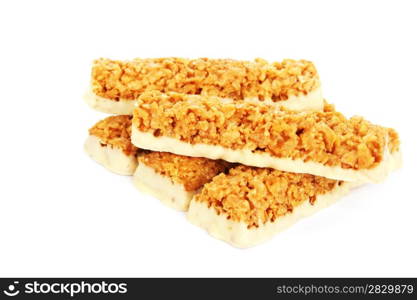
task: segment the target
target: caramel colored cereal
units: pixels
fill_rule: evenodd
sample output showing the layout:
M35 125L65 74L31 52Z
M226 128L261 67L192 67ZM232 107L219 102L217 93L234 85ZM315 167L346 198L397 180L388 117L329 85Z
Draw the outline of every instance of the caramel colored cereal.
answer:
M248 228L257 227L267 222L273 222L281 216L292 212L294 208L305 201L308 201L313 204L317 196L331 191L334 187L343 182L305 174L300 174L284 172L272 169L250 167L241 165L234 168L230 169L228 174L220 174L204 186L201 193L195 196L194 201L206 203L208 207L213 207L218 214L226 215L229 220L239 222L243 222L247 224Z
M386 146L392 152L399 151L399 141L397 133L393 130L372 124L361 117L346 118L340 113L335 111L333 107L327 104L323 112L296 112L277 108L271 105L241 101L225 101L217 97L201 96L193 96L175 93L162 94L156 91L144 93L139 99L137 108L134 112L133 126L141 132L153 133L156 137L161 136L174 138L186 143L195 144L219 145L225 148L236 150L242 149L249 150L255 153L266 153L277 158L301 159L318 163L328 166L338 166L345 169L371 169L380 163L383 159Z
M205 58L193 59L171 58L137 59L130 61L121 61L102 58L94 61L92 72L92 90L98 96L117 101L121 99L132 100L137 99L144 91L155 90L162 92L174 91L187 94L210 95L238 100L242 100L246 98L255 98L261 100L269 99L275 102L285 100L292 96L306 95L320 86L318 74L313 64L305 60L295 60L287 59L280 62L269 63L261 58L254 61L240 61L229 59L209 59Z
M132 144L130 139L131 135L132 116L124 115L117 116L111 116L104 119L95 124L92 128L89 129L89 134L98 137L103 144L108 144L114 147L121 149L124 153L128 155L137 153L138 150L139 149Z
M227 170L232 165L222 160L212 160L204 158L182 156L173 154L166 152L150 152L137 158L141 164L142 163L151 168L157 173L164 176L168 176L174 182L184 185L185 191L194 191L200 188L218 174Z

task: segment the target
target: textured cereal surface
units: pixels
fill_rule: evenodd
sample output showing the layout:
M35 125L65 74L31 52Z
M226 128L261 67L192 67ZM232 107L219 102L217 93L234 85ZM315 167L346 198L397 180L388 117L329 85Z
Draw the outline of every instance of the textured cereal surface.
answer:
M138 157L138 161L149 167L153 168L155 172L161 175L170 177L172 181L184 185L185 191L194 191L202 187L206 183L210 181L215 176L222 172L226 171L231 165L231 164L221 160L212 160L204 158L181 156L166 152L150 152Z
M295 60L287 59L280 62L269 63L261 58L254 61L240 61L229 59L213 59L201 58L197 59L167 58L136 59L129 61L121 61L102 58L94 61L92 71L92 89L95 94L112 100L126 99L131 100L136 99L144 92L148 90L156 90L162 92L174 91L187 94L210 95L238 100L247 98L270 99L274 101L286 100L291 96L305 95L320 86L318 74L313 64L305 60Z
M126 155L135 154L138 152L138 148L134 146L131 142L131 132L132 116L124 115L119 115L117 116L110 116L96 123L93 127L89 129L89 134L95 136L101 140L103 146L108 144L116 148L123 150Z
M265 168L257 168L240 165L240 166L230 169L228 174L221 174L213 178L213 180L205 185L201 193L195 196L195 201L206 203L208 207L213 207L218 214L226 215L229 220L246 223L248 228L257 227L269 221L273 222L281 216L291 212L297 206L306 201L313 203L318 195L324 194L330 191L336 186L343 182L305 174L299 174L291 173Z
M165 136L175 138L188 143L194 144L199 143L213 145L218 145L231 149L248 149L255 153L267 153L278 158L302 159L323 164L329 166L339 166L346 169L370 169L382 161L387 142L390 151L395 153L399 148L399 141L397 133L393 130L372 124L361 117L346 118L340 113L335 111L331 105L327 104L323 112L294 112L260 103L251 103L243 101L225 101L216 97L193 96L175 93L162 93L154 91L143 94L138 101L138 106L134 112L133 124L142 132L151 132L156 136Z

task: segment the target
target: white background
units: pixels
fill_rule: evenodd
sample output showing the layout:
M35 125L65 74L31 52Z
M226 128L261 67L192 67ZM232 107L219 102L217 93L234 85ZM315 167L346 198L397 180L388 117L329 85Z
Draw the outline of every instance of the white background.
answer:
M416 7L412 1L252 1L162 2L146 1L2 1L0 5L0 95L1 99L0 212L0 276L417 276L416 212L417 208L416 184L417 118ZM183 214L174 211L135 190L129 177L114 175L89 159L82 150L88 128L105 115L91 110L82 100L82 94L88 85L92 59L103 57L122 59L165 56L198 57L223 57L241 59L260 57L270 60L301 58L312 60L320 73L325 97L347 115L359 114L376 123L396 128L400 132L405 167L393 174L382 184L366 186L353 192L333 206L299 223L263 245L245 250L236 249L207 235L204 231L188 223Z

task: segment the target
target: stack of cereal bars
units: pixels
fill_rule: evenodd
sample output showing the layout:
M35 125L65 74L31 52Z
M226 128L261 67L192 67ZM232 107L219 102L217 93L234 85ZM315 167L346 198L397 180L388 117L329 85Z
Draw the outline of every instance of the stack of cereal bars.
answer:
M90 157L114 173L133 176L133 181L139 190L151 195L175 209L185 211L190 222L205 229L214 237L225 241L237 247L250 247L265 241L302 218L333 203L357 185L380 182L391 172L401 166L398 135L395 130L373 124L361 117L347 118L323 99L319 77L313 64L309 61L288 59L272 63L259 59L252 61L241 61L229 59L206 59L159 58L124 61L99 59L93 62L90 88L85 95L85 100L93 109L113 115L98 122L90 129L85 148Z

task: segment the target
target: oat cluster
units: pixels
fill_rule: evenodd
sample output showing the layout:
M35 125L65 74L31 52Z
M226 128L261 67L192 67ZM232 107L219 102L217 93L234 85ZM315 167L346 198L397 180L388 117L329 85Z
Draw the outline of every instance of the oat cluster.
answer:
M137 107L134 113L133 126L144 132L151 132L156 136L165 136L175 138L187 143L216 145L235 150L245 149L257 153L267 153L278 158L302 159L306 162L310 161L319 163L329 166L339 166L346 169L369 169L377 165L383 158L386 145L392 153L399 149L398 135L394 130L374 125L360 117L345 118L341 113L335 111L333 107L326 104L325 110L321 112L296 112L277 108L271 105L241 101L228 101L215 97L205 97L193 96L175 93L162 93L154 91L145 93L139 98Z
M94 61L92 71L92 89L95 94L116 101L123 99L132 100L136 99L145 91L154 90L162 92L172 91L186 94L215 96L240 100L247 98L257 98L261 100L269 99L276 102L286 100L291 96L304 95L316 89L320 86L318 74L313 64L305 60L295 60L287 59L280 62L269 63L261 58L254 61L241 61L229 59L209 59L205 58L195 59L171 58L139 59L128 61L111 60L102 58Z
M150 152L139 157L138 156L138 161L153 169L158 174L169 177L172 181L183 185L186 191L194 191L200 189L203 185L212 180L212 178L221 173L226 171L231 165L231 164L221 160L211 160L206 158L182 156L166 152Z
M104 119L96 123L93 127L89 129L89 134L95 136L99 138L103 146L108 145L122 150L127 155L135 154L138 152L138 148L134 146L131 142L131 132L132 116L124 115L119 115L117 116L111 116Z
M308 200L312 205L318 196L329 192L342 183L342 182L312 175L291 173L281 171L267 168L257 168L240 165L229 170L228 174L221 174L213 178L213 180L205 185L200 194L196 195L195 201L205 203L210 207L214 208L218 214L225 215L230 221L243 222L247 224L248 228L257 227L267 222L273 222L281 216L291 212L297 206Z

